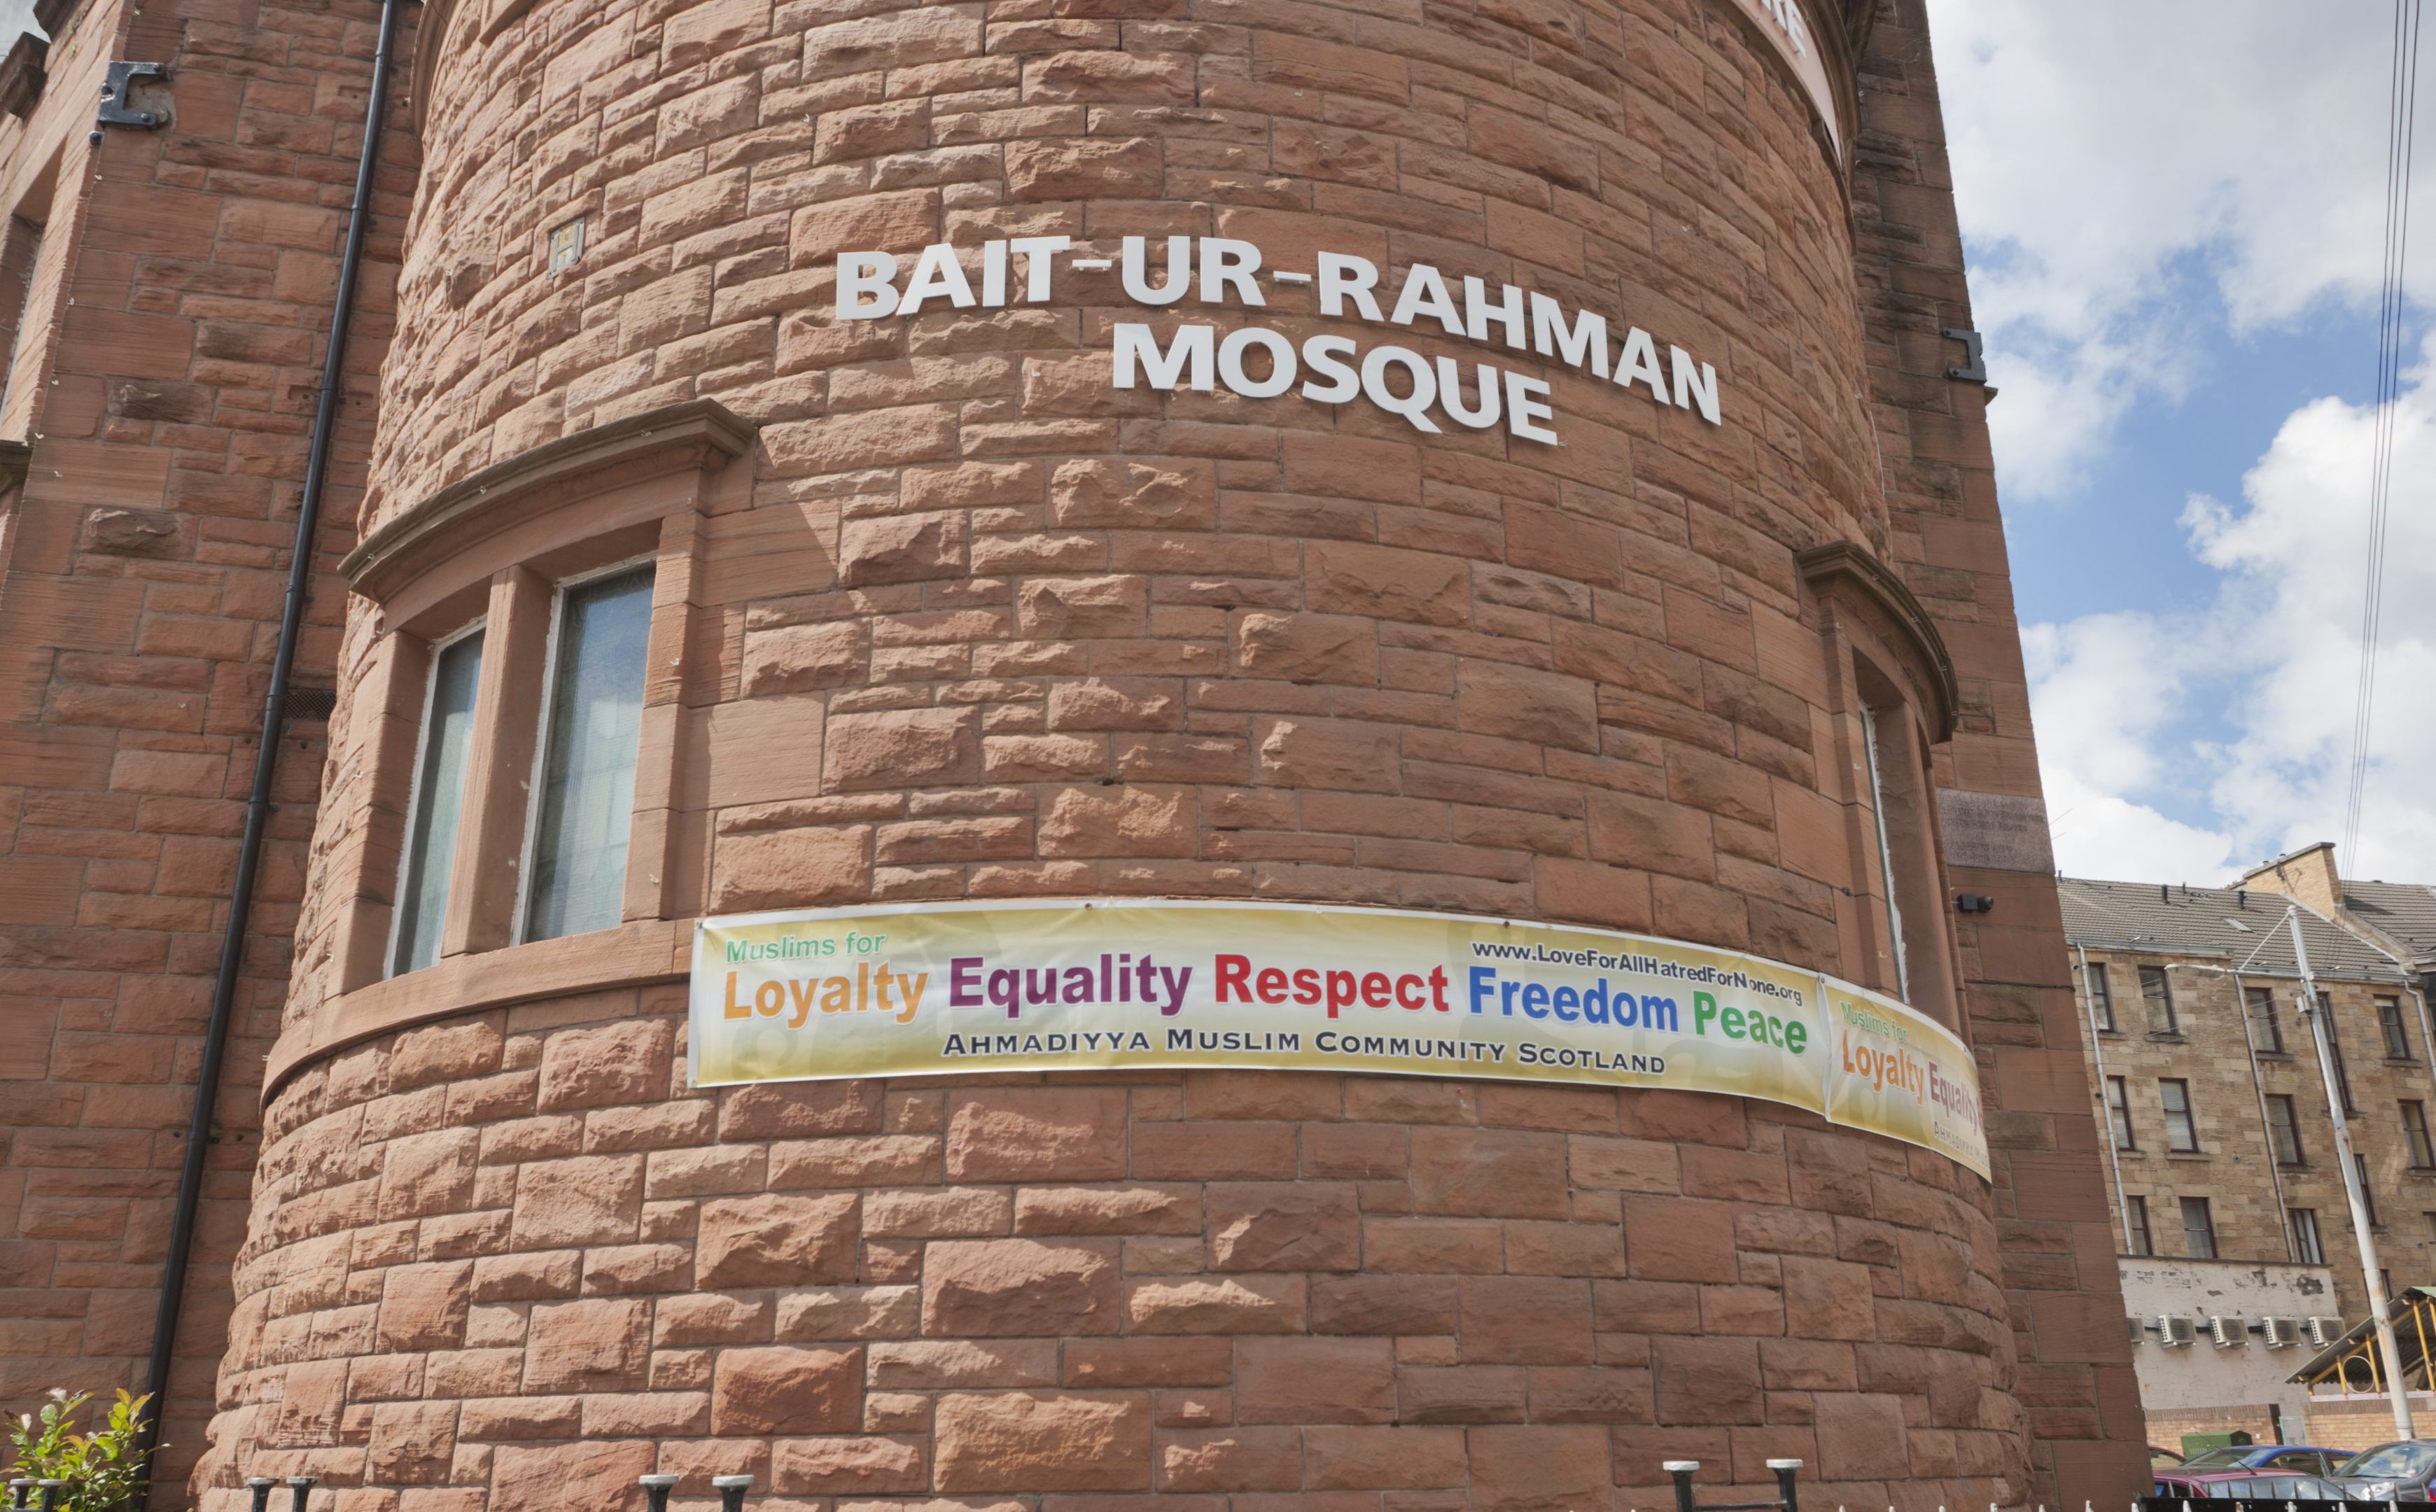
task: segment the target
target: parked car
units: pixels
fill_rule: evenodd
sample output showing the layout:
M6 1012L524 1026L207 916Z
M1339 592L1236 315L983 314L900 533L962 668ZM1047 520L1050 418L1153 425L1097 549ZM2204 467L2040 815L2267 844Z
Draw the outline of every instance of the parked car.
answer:
M2338 1501L2347 1500L2343 1486L2329 1479L2312 1474L2263 1472L2252 1469L2189 1471L2185 1467L2156 1472L2151 1496L2190 1500L2216 1499L2248 1502Z
M2351 1457L2351 1451L2308 1446L2277 1444L2225 1445L2203 1451L2181 1462L2180 1469L2193 1471L2240 1469L2280 1471L2322 1476L2332 1474L2336 1468Z
M2353 1500L2431 1500L2431 1482L2436 1482L2436 1441L2413 1440L2383 1443L2355 1455L2335 1469L2333 1477Z

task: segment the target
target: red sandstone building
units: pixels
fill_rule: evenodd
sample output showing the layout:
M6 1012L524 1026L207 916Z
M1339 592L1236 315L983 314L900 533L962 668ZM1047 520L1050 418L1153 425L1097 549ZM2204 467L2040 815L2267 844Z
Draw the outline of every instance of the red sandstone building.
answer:
M831 3L781 0L46 0L0 71L0 308L15 315L0 442L0 1397L158 1381L165 1394L160 1504L235 1508L247 1475L318 1475L315 1507L429 1512L624 1504L639 1473L742 1474L797 1504L1345 1512L1655 1506L1670 1458L1743 1486L1792 1456L1820 1505L2060 1505L2135 1492L2146 1462L2024 691L1928 40L1919 0ZM691 960L698 919L856 905L938 924L1021 899L1262 901L1315 927L1601 929L1872 1002L1962 1049L1970 1159L1822 1115L1793 1072L1770 1094L1671 1087L1656 1061L1545 1077L1110 1065L704 1085L704 1037L784 1021ZM1350 973L1325 1013L1434 1013L1423 978ZM1805 1052L1769 1013L1701 1075ZM928 989L972 1014L1000 979L943 963Z

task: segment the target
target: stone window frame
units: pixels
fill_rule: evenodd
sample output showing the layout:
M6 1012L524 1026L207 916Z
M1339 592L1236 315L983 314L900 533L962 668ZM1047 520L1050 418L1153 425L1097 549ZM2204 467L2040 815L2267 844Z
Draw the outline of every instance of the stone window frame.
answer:
M681 710L689 644L719 620L696 603L709 548L706 517L748 505L753 468L728 466L752 449L755 427L713 400L695 400L613 420L488 466L381 522L339 565L354 592L376 605L375 635L351 700L350 721L378 721L360 744L369 767L334 890L345 900L332 933L330 995L274 1046L266 1080L272 1086L314 1057L408 1024L534 998L680 978L704 880L678 817ZM648 560L655 573L622 920L615 929L518 944L516 928L548 648L562 585ZM478 621L487 638L438 964L392 976L390 946L432 647Z
M1934 779L1937 750L1953 739L1961 701L1953 661L1932 618L1898 575L1855 543L1837 541L1796 552L1796 566L1818 607L1839 769L1833 796L1845 808L1861 959L1847 961L1847 971L1863 984L1898 997L1958 1034L1965 1031L1959 984L1965 980Z

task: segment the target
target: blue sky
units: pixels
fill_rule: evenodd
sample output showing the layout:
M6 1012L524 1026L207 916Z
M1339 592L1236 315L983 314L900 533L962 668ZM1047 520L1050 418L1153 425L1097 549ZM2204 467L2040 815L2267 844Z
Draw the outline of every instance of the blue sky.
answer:
M2341 837L2358 644L2384 201L2392 0L1929 0L1957 191L1992 379L2004 391L1991 411L2058 863L2078 875L2212 882L2296 843ZM2436 398L2414 347L2395 411L2396 466L2371 778L2353 875L2436 880ZM2407 287L2424 298L2436 275L2436 147L2429 143L2413 190L2422 211Z

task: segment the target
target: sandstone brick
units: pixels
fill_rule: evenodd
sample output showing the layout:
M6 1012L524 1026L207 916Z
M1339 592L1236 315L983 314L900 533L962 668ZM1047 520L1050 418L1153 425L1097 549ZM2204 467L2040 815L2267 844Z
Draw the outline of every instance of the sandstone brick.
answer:
M640 1390L645 1386L650 1337L649 1306L644 1300L624 1298L585 1300L539 1305L532 1312L523 1376L524 1388L530 1392Z
M652 1101L668 1095L673 1025L663 1018L569 1030L550 1036L543 1049L536 1104L547 1112Z
M1239 1420L1248 1423L1387 1422L1395 1420L1397 1404L1392 1340L1345 1337L1254 1338L1243 1339L1238 1346L1234 1400Z
M378 1213L386 1221L461 1209L471 1198L479 1135L473 1129L445 1129L408 1136L389 1141L383 1151Z
M1314 1426L1304 1433L1307 1484L1314 1491L1462 1487L1467 1476L1464 1431L1458 1428L1419 1426Z
M1348 616L1441 625L1461 625L1470 619L1468 569L1460 559L1390 547L1331 541L1314 544L1307 548L1307 572L1313 608Z
M772 1447L772 1484L780 1494L828 1496L870 1496L918 1492L930 1489L931 1469L922 1440L903 1437L778 1438Z
M840 581L847 585L913 582L962 576L966 568L969 548L967 519L961 513L936 512L845 522L841 530Z
M742 912L780 907L812 906L867 898L870 892L873 868L870 826L855 826L723 835L717 842L713 878L713 907L723 912Z
M1401 789L1402 778L1399 735L1392 727L1353 721L1290 717L1264 717L1254 721L1253 734L1257 781L1302 789L1334 789L1390 793Z
M923 1277L924 1331L936 1335L1085 1335L1117 1332L1121 1322L1115 1245L1107 1241L1048 1243L1026 1238L990 1241L941 1241L927 1246Z
M530 1248L630 1241L638 1234L642 1199L642 1161L640 1156L612 1156L536 1162L518 1170L512 1228L516 1244Z
M1035 577L1021 583L1017 602L1018 627L1028 635L1044 638L1079 638L1140 635L1147 630L1148 583L1135 576Z
M1060 1392L943 1395L936 1407L937 1488L943 1492L1148 1490L1152 1480L1152 1423L1147 1398L1138 1395Z
M1194 855L1198 845L1195 795L1191 789L1130 784L1110 788L1064 787L1054 790L1038 829L1040 851L1044 857L1181 857Z
M400 1352L458 1347L462 1344L471 1294L473 1262L460 1261L397 1266L385 1274L378 1333L383 1349Z
M1014 1340L927 1339L875 1344L870 1350L870 1380L873 1386L913 1390L1053 1386L1057 1384L1059 1341L1053 1338Z
M1157 1485L1163 1493L1282 1491L1300 1489L1303 1480L1302 1435L1292 1429L1235 1427L1158 1434Z
M971 780L979 775L979 718L972 709L918 708L834 715L826 721L822 779L826 790L841 791Z
M1113 141L1061 139L1043 141L1021 141L1008 144L1004 160L1009 200L1020 202L1100 198L1137 199L1156 194L1159 180L1162 156L1158 143L1150 139Z
M1050 1178L1065 1181L1103 1180L1125 1174L1125 1092L1119 1087L1009 1087L959 1091L950 1098L946 1156L948 1176L965 1181L1000 1181Z
M502 1444L492 1452L490 1503L505 1512L560 1512L568 1505L625 1506L633 1497L636 1477L653 1469L653 1447L646 1442L556 1445L548 1447Z
M717 1360L710 1399L711 1432L721 1435L853 1433L862 1426L863 1355L861 1349L837 1350L775 1347L722 1349Z
M1198 1334L1297 1332L1303 1328L1306 1309L1305 1282L1301 1277L1242 1277L1151 1278L1127 1281L1124 1296L1129 1332Z
M1522 1218L1567 1215L1567 1146L1563 1135L1454 1127L1429 1127L1411 1131L1411 1172L1416 1211L1433 1213Z
M865 662L867 633L861 621L785 626L747 632L744 639L742 686L747 697L796 693L845 686L859 679Z
M1532 1425L1475 1427L1467 1431L1472 1495L1476 1504L1507 1512L1562 1512L1606 1497L1610 1483L1609 1436L1604 1429Z
M696 1245L698 1284L711 1288L837 1282L854 1278L856 1199L849 1195L795 1196L771 1194L704 1202Z
M1296 1183L1261 1184L1211 1183L1207 1192L1210 1265L1221 1271L1347 1272L1360 1267L1360 1233L1357 1205L1351 1188Z
M1049 481L1052 517L1059 526L1136 530L1163 527L1179 530L1214 528L1218 517L1215 470L1206 461L1193 459L1126 458L1076 458L1058 463Z

